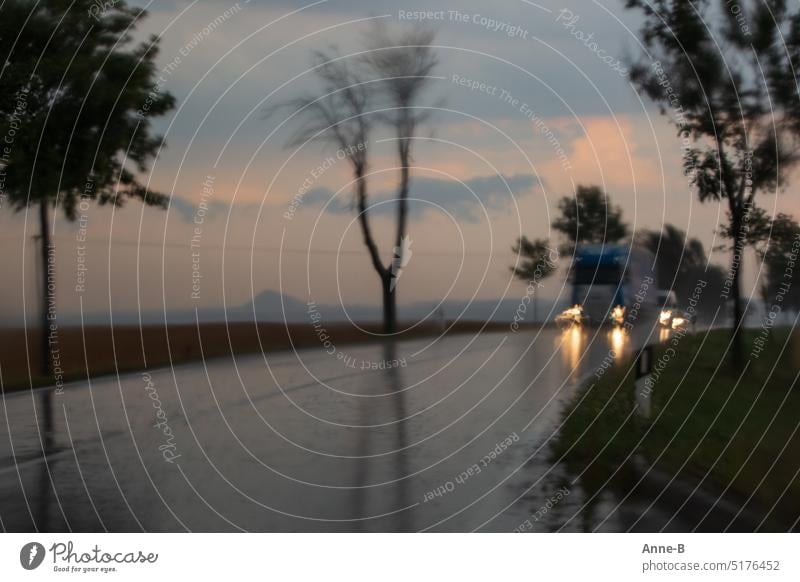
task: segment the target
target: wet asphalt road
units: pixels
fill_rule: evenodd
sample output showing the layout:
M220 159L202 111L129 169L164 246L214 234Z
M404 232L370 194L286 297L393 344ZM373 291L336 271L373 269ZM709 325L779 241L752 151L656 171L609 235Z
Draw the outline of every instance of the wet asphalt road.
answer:
M604 329L568 330L545 329L399 342L395 347L345 345L331 354L322 349L222 359L72 384L54 398L56 433L53 447L43 459L36 423L40 392L5 396L0 413L0 519L6 531L473 531L513 531L528 519L531 531L625 530L648 509L636 527L647 529L686 529L679 519L630 498L619 509L612 495L603 498L590 519L584 514L581 488L569 484L569 495L557 494L567 478L551 460L547 444L556 430L564 403L573 396L581 378L592 374L612 348L628 352L644 341ZM555 498L539 522L529 519ZM393 362L391 369L372 369L387 361Z

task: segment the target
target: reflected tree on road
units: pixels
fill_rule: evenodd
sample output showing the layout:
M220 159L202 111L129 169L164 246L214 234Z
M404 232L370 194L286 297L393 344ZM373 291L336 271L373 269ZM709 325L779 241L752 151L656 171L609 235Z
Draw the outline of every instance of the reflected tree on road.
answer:
M356 457L354 464L354 484L352 488L352 500L353 526L356 531L367 531L370 525L370 514L383 514L381 529L406 532L414 531L411 471L409 461L409 445L406 395L401 368L392 364L369 378L370 397L356 397L354 405L357 410L361 427L356 428ZM397 344L390 338L383 341L381 352L384 362L398 362ZM390 455L384 455L385 450L378 450L374 445L382 431L388 431L390 437L386 441L394 452ZM388 424L382 427L365 427L374 423L378 407L387 412ZM387 483L377 487L369 485L377 480ZM386 472L381 469L384 463L391 463ZM390 505L383 504L383 500L392 501Z

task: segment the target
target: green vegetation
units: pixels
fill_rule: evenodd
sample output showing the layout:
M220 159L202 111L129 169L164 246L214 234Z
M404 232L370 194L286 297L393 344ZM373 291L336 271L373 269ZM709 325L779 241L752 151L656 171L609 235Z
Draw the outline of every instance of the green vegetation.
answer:
M703 485L717 491L728 490L745 499L752 493L755 501L766 510L772 509L767 524L789 527L800 514L800 432L796 413L800 408L800 388L797 384L800 355L800 336L782 328L765 335L761 330L744 331L745 346L750 349L765 339L764 349L739 372L728 361L730 334L725 329L684 336L677 341L670 340L656 349L654 366L668 360L652 386L652 413L649 421L635 413L636 390L631 360L622 362L585 386L565 413L565 422L555 446L556 459L563 456L569 471L580 476L581 485L591 494L605 486L629 486L635 475L629 460L637 452L658 469L698 480L708 475Z
M671 224L664 223L660 231L641 229L635 235L635 245L643 247L652 252L656 260L657 279L660 288L670 289L676 293L678 305L686 307L694 294L700 280L705 281L706 285L702 294L696 298L697 304L696 309L701 315L711 319L719 306L718 298L724 289L726 270L718 265L709 263L709 258L700 239L689 237L686 232Z
M624 221L621 207L611 205L608 195L598 186L587 186L577 185L574 197L566 196L560 199L558 205L560 216L552 222L553 229L561 233L567 241L562 247L562 253L571 254L577 244L614 244L626 238L629 234L629 227Z
M672 0L627 0L626 7L640 14L643 18L639 36L646 47L646 56L630 67L630 77L633 84L654 103L677 130L676 137L683 142L683 168L701 202L722 203L727 211L727 227L720 233L730 241L730 288L725 289L733 304L732 349L735 364L744 363L746 347L740 332L746 308L741 285L741 256L748 242L751 215L757 206L756 195L760 193L766 196L781 190L788 184L791 171L800 161L796 145L800 130L800 108L798 104L796 83L786 81L794 78L796 56L800 48L800 11L793 10L788 2L735 2L741 22L730 8L734 3L727 0L693 2L676 2ZM730 69L730 62L737 62L736 71Z

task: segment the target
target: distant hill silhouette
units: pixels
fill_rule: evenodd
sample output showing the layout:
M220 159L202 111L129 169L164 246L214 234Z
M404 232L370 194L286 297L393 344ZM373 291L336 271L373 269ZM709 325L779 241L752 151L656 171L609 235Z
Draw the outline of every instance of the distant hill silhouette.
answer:
M251 301L236 306L198 309L197 317L201 323L254 321L265 322L311 323L307 301L271 290L263 290ZM445 319L449 321L456 319L467 321L511 322L521 303L521 295L498 299L482 299L471 302L465 299L452 299L441 303ZM325 322L344 322L349 318L355 322L376 323L381 321L380 305L356 304L341 305L320 303L315 306ZM161 311L145 311L141 315L129 310L115 310L113 314L113 325L144 325L163 324L166 315ZM420 321L431 314L434 321L438 302L425 301L399 305L399 319L404 322ZM542 320L550 314L550 319L567 306L567 301L541 297L538 302L538 319ZM194 309L167 310L166 321L171 324L194 324L196 315ZM748 315L748 325L758 324L765 313L761 299L752 298ZM84 325L109 325L111 317L105 312L88 312L84 314ZM63 326L78 326L82 323L78 312L59 312L58 323ZM17 318L7 318L2 328L15 328L24 326L21 313ZM533 310L529 303L525 320L533 323Z
M243 321L256 321L268 322L311 323L307 301L271 290L263 290L251 301L241 305L215 308L202 308L197 311L197 318L202 322ZM511 321L520 305L521 297L514 296L503 299L484 299L472 301L455 299L444 301L441 306L446 320L491 321L496 322ZM181 309L164 312L155 310L138 313L128 310L115 310L113 314L113 325L149 325L167 322L173 324L194 323L196 318L194 309ZM338 322L350 320L358 322L379 322L381 318L380 305L350 304L343 306L338 304L318 303L315 308L326 322ZM399 318L403 321L418 321L436 312L439 302L427 301L399 305ZM104 312L84 312L84 324L89 325L109 324L111 318ZM59 324L73 326L82 323L78 312L59 312ZM538 304L539 318L543 320L555 303L552 299L542 298ZM22 321L21 315L18 321L8 321L6 327L21 327ZM560 301L553 313L559 312L565 305ZM531 321L532 310L529 304L526 321Z

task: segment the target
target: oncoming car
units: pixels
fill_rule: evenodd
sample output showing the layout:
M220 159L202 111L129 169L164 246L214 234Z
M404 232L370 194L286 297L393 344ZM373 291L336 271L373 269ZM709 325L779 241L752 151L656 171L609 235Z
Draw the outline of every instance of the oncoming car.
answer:
M661 308L659 315L659 323L663 326L669 328L671 327L673 318L676 314L678 310L676 293L671 290L659 290L657 302Z
M662 307L659 316L659 324L668 329L678 329L683 328L695 323L695 319L693 315L687 313L678 307L677 298L675 292L671 290L660 290L658 296L658 304Z

